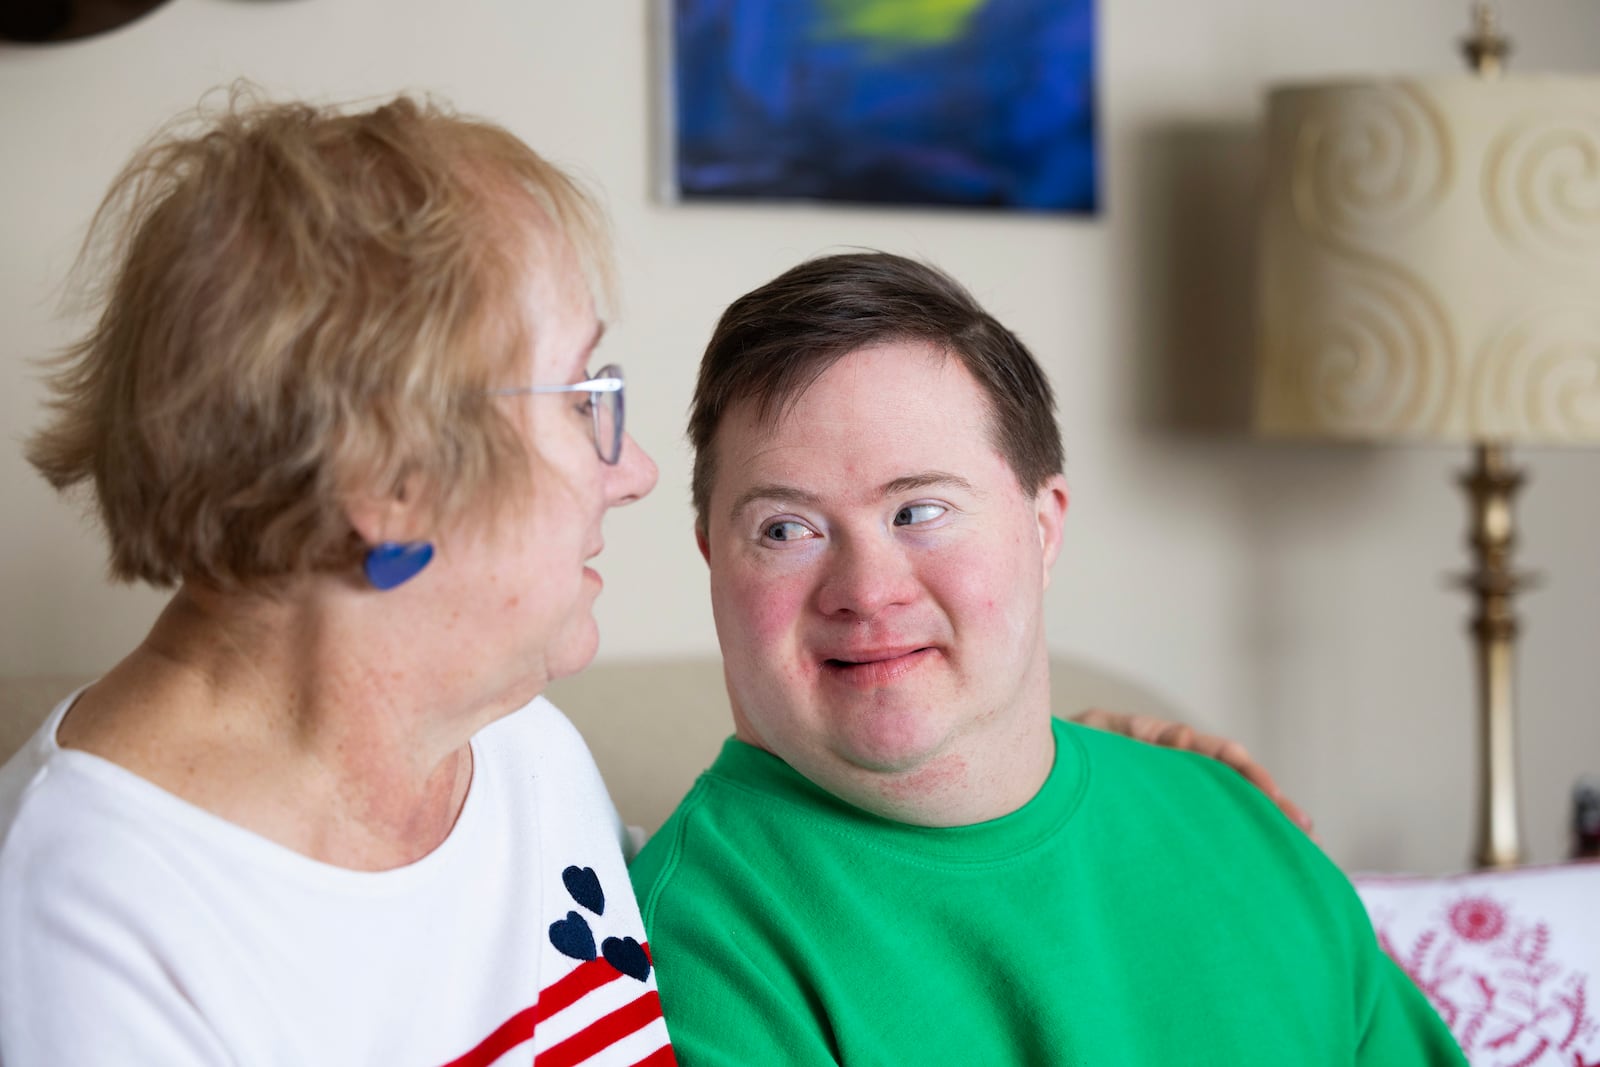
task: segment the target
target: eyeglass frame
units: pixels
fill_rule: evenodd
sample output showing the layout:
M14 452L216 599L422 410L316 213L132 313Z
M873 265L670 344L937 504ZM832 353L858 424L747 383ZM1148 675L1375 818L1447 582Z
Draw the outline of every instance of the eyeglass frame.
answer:
M617 465L620 461L623 443L625 410L624 395L625 383L622 367L618 364L607 364L596 374L580 382L562 385L535 385L500 388L491 390L490 395L498 397L503 396L564 394L582 392L601 396L614 394L615 422L608 450L602 443L601 406L604 401L591 398L592 441L600 460L609 465Z

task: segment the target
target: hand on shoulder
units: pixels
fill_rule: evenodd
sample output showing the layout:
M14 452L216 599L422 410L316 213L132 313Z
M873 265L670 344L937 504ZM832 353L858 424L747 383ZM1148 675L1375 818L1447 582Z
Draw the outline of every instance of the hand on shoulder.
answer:
M1149 744L1195 752L1228 765L1266 794L1290 820L1314 837L1312 818L1298 805L1286 796L1267 769L1254 759L1246 747L1234 740L1197 731L1187 725L1153 716L1109 711L1091 707L1071 716L1071 721L1096 729L1118 734Z

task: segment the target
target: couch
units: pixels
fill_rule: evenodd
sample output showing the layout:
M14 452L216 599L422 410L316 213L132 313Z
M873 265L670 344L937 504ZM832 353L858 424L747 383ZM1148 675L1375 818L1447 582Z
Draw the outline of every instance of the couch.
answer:
M1357 874L1354 879L1385 949L1427 994L1460 1041L1474 1067L1600 1067L1600 862L1431 878ZM648 833L659 827L699 773L715 756L731 725L718 661L693 660L602 664L553 685L549 694L585 734L624 820ZM1059 656L1051 663L1054 706L1073 710L1095 705L1173 718L1177 713L1156 695L1126 678ZM57 701L87 680L71 676L0 678L0 762L21 744Z

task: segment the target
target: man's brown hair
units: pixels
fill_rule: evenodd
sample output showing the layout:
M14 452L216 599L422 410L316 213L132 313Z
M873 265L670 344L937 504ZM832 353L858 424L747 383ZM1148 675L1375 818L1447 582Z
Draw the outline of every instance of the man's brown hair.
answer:
M694 455L692 493L699 526L704 532L715 475L715 436L724 417L735 404L752 403L759 423L775 420L834 362L863 347L902 341L929 343L960 362L985 391L992 439L1025 490L1036 493L1065 463L1051 388L1041 368L1020 340L980 306L965 288L937 268L900 256L876 251L826 256L806 261L735 301L723 314L702 358L688 429Z

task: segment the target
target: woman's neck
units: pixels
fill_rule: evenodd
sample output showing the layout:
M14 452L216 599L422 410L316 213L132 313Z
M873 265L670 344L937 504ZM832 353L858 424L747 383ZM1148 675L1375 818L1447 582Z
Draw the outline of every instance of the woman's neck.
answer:
M278 597L229 594L187 586L174 596L141 646L80 697L58 730L59 743L109 759L186 801L302 854L338 866L375 871L403 865L425 856L447 837L465 801L472 774L470 737L508 709L464 693L452 695L396 640L393 628L359 625L336 591L324 597L311 587Z

